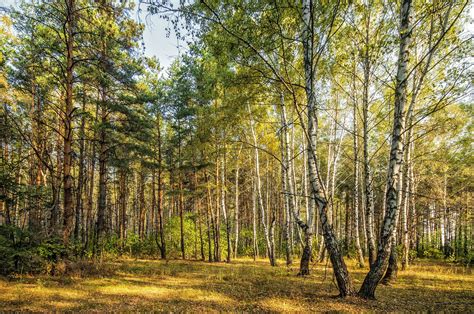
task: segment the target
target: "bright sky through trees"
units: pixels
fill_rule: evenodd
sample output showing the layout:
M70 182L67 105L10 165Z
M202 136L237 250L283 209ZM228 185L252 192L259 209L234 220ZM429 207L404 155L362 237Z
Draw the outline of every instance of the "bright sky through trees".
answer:
M136 4L136 13L132 13L132 18L145 24L145 29L143 33L143 41L145 48L145 55L149 57L157 57L162 67L167 68L169 67L175 58L177 58L180 52L182 53L186 51L186 44L178 40L176 36L171 22L166 21L148 13L145 5L141 5L142 11L139 15L138 9L140 5ZM12 6L16 7L20 0L0 0L0 6ZM171 30L168 34L167 28Z

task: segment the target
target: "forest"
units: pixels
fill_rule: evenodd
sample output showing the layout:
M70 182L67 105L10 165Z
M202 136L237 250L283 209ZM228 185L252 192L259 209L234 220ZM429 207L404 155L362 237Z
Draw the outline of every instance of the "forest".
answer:
M473 63L474 8L470 0L120 0L19 0L0 7L0 310L21 311L309 312L435 311L468 312L474 309L474 244ZM160 20L168 36L175 36L182 47L169 66L163 66L158 57L145 55L144 31L150 27L149 19ZM153 41L160 48L160 36Z

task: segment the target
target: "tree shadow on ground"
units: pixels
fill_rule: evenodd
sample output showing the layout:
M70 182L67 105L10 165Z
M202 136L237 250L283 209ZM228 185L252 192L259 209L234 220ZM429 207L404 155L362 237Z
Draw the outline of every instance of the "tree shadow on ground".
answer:
M344 299L334 298L338 291L332 281L332 271L321 267L314 267L311 276L303 277L296 277L297 269L282 267L271 267L262 263L255 264L251 262L215 263L180 261L143 261L124 260L118 265L113 276L104 278L100 277L72 278L63 277L27 278L16 279L10 282L0 281L0 308L13 310L17 309L38 311L63 310L125 310L192 311L431 311L468 311L474 307L474 289L468 285L472 278L463 281L462 277L454 277L456 284L460 283L461 287L453 288L444 278L436 278L434 287L432 278L419 277L414 274L400 274L399 282L390 287L380 286L377 290L377 301L368 301L353 297ZM363 270L355 269L354 276L355 285L359 286L364 274Z

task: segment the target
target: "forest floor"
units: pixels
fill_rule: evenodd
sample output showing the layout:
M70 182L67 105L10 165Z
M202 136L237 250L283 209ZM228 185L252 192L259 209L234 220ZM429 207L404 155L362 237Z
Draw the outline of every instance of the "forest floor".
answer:
M321 264L314 265L310 276L303 278L296 276L297 266L287 268L281 260L279 267L270 267L266 260L239 259L229 264L174 260L169 261L120 259L113 262L105 262L99 268L97 274L52 277L46 276L22 276L0 279L0 310L58 311L171 311L175 312L260 311L276 312L299 311L438 311L469 312L474 309L474 276L472 269L451 264L417 260L407 271L400 271L397 283L391 286L378 286L376 301L368 301L353 297L344 299L336 298L337 290L333 282L331 268ZM356 287L359 287L367 270L356 268L355 262L348 261Z

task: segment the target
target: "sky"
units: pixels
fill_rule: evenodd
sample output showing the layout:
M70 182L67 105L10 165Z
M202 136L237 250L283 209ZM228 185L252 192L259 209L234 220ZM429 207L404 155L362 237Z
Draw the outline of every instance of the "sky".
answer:
M143 36L145 48L144 52L147 57L156 56L159 60L162 67L167 68L179 54L185 52L186 46L184 42L177 39L170 22L164 20L155 15L146 14L146 6L142 5L141 10L143 12L136 14L136 19L145 24L145 28ZM167 28L171 30L169 36L167 36Z
M178 50L178 45L186 45L182 41L179 43L173 30L168 37L165 31L169 23L155 15L155 16L148 15L146 11L146 6L142 5L141 7L142 11L139 15L138 11L131 17L145 24L144 37L143 42L144 40L145 49L144 54L149 57L156 56L159 60L162 67L166 69L179 54L179 52L183 53L186 49L182 47ZM19 3L19 0L0 0L0 6L14 6Z

